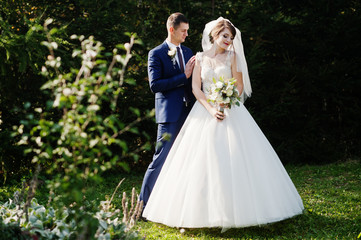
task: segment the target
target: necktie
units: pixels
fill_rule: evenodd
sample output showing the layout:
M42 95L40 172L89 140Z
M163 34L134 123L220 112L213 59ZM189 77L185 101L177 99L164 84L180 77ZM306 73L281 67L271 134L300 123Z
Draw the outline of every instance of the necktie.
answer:
M177 47L177 51L180 67L181 71L184 72L184 70L183 57L179 47Z
M180 68L183 73L184 71L183 57L179 47L177 47L177 51L179 62ZM189 100L189 95L187 91L188 91L189 86L185 86L185 90L183 100L185 102L185 106L188 106L190 101Z

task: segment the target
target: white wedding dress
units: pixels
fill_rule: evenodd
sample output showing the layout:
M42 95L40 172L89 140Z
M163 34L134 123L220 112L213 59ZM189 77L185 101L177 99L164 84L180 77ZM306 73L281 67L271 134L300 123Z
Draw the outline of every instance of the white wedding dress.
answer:
M224 228L243 227L265 224L282 220L302 213L304 208L301 198L274 150L252 117L244 106L234 106L230 109L225 109L226 118L222 122L218 122L200 103L196 102L172 147L144 210L143 217L151 221L174 227L196 228L209 227L220 227ZM230 61L226 61L226 65L218 66L214 69L206 64L201 64L202 70L201 74L203 87L205 95L213 77L217 79L221 76L232 78ZM202 62L202 53L197 53L197 60Z

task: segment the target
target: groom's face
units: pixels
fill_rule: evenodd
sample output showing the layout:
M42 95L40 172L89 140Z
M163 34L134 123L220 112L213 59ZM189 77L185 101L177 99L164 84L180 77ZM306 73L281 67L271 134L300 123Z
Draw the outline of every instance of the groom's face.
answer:
M181 22L177 29L174 29L173 27L172 36L175 42L179 43L177 44L183 43L188 35L189 24L187 23L185 23Z

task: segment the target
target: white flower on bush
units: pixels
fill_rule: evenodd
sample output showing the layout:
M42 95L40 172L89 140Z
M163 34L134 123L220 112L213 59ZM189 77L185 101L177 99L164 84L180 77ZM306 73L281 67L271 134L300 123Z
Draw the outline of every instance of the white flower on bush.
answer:
M90 104L91 103L95 103L98 99L98 97L94 94L92 94L89 99Z
M58 48L58 44L56 42L52 42L50 43L52 47L52 48L57 49Z
M63 89L63 92L64 96L68 96L72 94L72 90L70 88L67 88Z
M93 104L91 106L90 104L87 108L88 111L98 111L100 109L99 105Z
M122 62L123 59L122 58L120 55L115 55L115 60L116 58L117 62Z
M86 54L88 58L92 58L96 57L97 53L93 50L88 50L90 49L86 50Z
M53 104L54 107L58 107L60 103L60 100L61 94L57 94L55 100Z
M81 90L77 92L77 95L80 96L85 96L85 91L83 90Z
M40 136L36 138L35 141L36 142L38 146L42 146L43 144Z
M130 43L126 43L125 42L124 47L128 53L130 51L131 47Z

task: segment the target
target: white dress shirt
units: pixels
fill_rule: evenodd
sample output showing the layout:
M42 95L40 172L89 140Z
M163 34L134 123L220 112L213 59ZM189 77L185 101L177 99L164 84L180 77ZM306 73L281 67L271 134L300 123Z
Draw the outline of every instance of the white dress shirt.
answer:
M171 49L179 47L180 50L183 57L183 60L182 58L184 69L186 65L185 64L184 55L180 44L177 46L169 41L170 40L166 39L166 43L168 44L169 49ZM178 59L178 54L176 54L176 60L179 67L180 67L179 58Z

